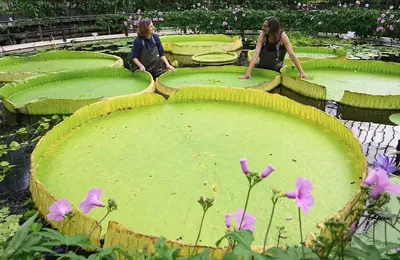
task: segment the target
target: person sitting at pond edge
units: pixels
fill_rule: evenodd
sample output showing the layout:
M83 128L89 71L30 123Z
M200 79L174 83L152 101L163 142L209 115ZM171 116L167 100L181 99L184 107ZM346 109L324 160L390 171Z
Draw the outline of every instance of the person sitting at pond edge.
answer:
M309 78L309 76L305 74L300 63L293 50L292 46L288 37L285 32L281 31L280 26L279 20L275 17L271 16L264 19L263 32L259 35L254 55L250 62L248 69L245 75L240 78L243 79L250 79L252 70L256 64L258 57L260 57L260 60L256 67L270 70L274 70L279 72L284 65L283 62L287 51L291 59L296 66L300 72L300 78Z
M175 71L175 67L171 66L165 56L165 52L160 39L158 35L154 33L155 28L151 20L146 18L139 21L137 36L138 35L133 44L132 57L133 60L136 65L134 70L147 71L152 75L154 79L161 75L163 73L162 62L163 61L167 69L170 70Z

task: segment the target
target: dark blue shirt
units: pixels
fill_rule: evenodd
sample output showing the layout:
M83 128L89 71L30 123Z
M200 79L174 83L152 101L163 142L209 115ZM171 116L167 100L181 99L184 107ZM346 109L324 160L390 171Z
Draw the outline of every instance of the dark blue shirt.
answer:
M133 43L132 56L132 58L136 58L139 59L141 52L142 48L151 49L157 46L160 57L165 56L165 53L160 39L158 35L154 33L150 39L140 38L142 37L137 37ZM142 46L142 39L144 42L144 46ZM153 40L152 37L154 38L154 42Z

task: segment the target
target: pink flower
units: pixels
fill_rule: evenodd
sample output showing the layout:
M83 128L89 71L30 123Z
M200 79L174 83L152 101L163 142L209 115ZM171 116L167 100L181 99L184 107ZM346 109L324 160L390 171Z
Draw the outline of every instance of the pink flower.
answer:
M385 23L385 19L382 19L381 22L382 24Z
M158 18L154 18L151 20L155 21L158 21Z
M255 232L255 228L254 226L256 222L256 218L252 215L248 214L245 214L244 219L242 225L237 228L239 230L249 230L253 232L253 233ZM235 213L235 219L238 224L239 225L240 225L244 211L243 209L238 209Z
M247 15L244 13L243 12L242 17L245 17Z
M242 158L241 160L240 158L240 162L243 173L246 175L249 173L249 169L247 160L246 158Z
M264 178L268 177L275 169L272 165L268 165L267 167L262 173L261 177Z
M99 200L102 195L103 191L99 188L92 188L88 193L88 195L86 199L81 202L80 207L82 210L84 214L86 214L90 212L93 208L98 207L102 207L105 205Z
M58 201L57 201L50 206L50 212L47 216L48 220L60 221L64 219L67 214L72 211L72 207L68 200L67 199L63 199Z
M224 26L228 25L228 24L225 20L222 24L222 26Z
M141 12L140 8L139 10L138 8L137 14L140 14Z
M159 21L162 22L164 21L164 18L159 18Z
M390 19L393 19L394 17L394 15L392 13L390 16Z
M383 12L381 15L382 19L383 18L386 16Z
M398 21L397 19L397 23L400 23L400 18Z
M137 26L139 25L139 20L134 20L134 25Z
M131 23L130 28L130 30L133 30L133 25Z
M13 22L13 18L11 17L9 17L9 22Z
M130 21L132 20L132 16L130 15L128 18L129 22Z
M400 186L395 184L391 184L390 181L389 177L385 171L381 169L377 169L379 170L372 170L370 171L368 176L364 182L365 185L371 186L373 182L374 184L375 182L375 186L371 193L371 195L372 199L376 200L379 196L379 194L383 193L388 192L394 195L400 194Z
M127 21L124 21L124 25L127 26L128 25Z
M314 206L314 198L312 195L313 186L310 180L303 178L299 177L296 181L296 192L290 192L286 193L286 197L290 198L291 199L296 199L296 203L298 207L300 207L303 211L305 215L308 215L308 211L312 209Z
M232 218L231 214L226 214L225 217L225 223L228 230L231 226L232 222Z
M356 5L360 5L360 1L356 1Z
M394 26L392 25L390 25L389 28L392 32L394 30Z

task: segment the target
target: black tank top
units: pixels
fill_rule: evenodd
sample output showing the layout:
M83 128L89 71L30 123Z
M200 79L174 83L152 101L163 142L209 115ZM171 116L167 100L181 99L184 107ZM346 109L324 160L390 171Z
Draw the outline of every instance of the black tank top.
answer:
M276 46L279 42L280 43L280 39L279 41L274 43L270 43L268 39L269 39L269 35L264 35L264 40L263 44L266 51L271 52L275 52L277 51ZM280 44L279 43L279 50L286 50L285 46ZM280 33L280 37L282 35L283 31L281 31ZM281 37L280 38L281 40Z

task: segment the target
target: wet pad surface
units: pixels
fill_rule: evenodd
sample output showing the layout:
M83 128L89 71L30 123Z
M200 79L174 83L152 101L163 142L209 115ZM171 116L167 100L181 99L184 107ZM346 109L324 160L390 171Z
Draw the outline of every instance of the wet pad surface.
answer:
M315 226L329 215L338 211L349 201L359 185L359 176L355 176L353 152L347 146L325 129L287 114L252 106L228 103L180 103L138 108L134 110L115 113L93 121L77 129L54 145L40 163L38 169L38 178L57 199L68 198L77 207L92 187L101 187L104 191L103 201L114 197L120 208L107 219L117 221L137 232L175 239L181 238L184 243L195 243L202 211L196 200L201 196L215 196L215 204L207 214L200 244L213 245L225 232L224 215L244 206L247 189L247 180L241 171L239 161L243 157L248 157L251 171L262 171L270 162L278 169L254 188L248 211L256 216L257 220L254 245L261 245L271 210L271 188L277 188L283 192L295 190L295 179L300 176L309 178L315 185L314 192L316 200L315 208L308 217L303 217L303 232L318 231ZM276 226L285 226L288 238L281 243L299 243L296 201L284 199L278 204L268 244L276 243ZM104 216L105 209L96 209L89 214L97 220Z
M239 78L244 75L244 73L226 72L203 72L201 73L195 72L190 74L175 74L171 73L168 77L164 77L160 79L160 82L165 85L172 88L182 88L188 86L215 86L238 87L252 87L262 83L274 79L271 77L259 76L254 73L250 79L243 80Z
M0 72L39 72L43 73L48 72L54 72L69 69L82 69L100 67L109 66L113 65L116 61L111 59L61 59L59 60L35 61L31 61L27 62L14 64L9 66L0 67Z
M376 95L400 95L400 76L377 74L369 73L365 72L329 69L312 69L305 72L313 78L305 80L327 87L327 99L339 101L342 97L345 90L348 90L354 92Z
M39 85L21 92L19 92L7 99L11 100L18 108L33 100L42 99L88 99L103 98L129 94L139 92L147 88L149 83L142 79L133 77L125 78L93 78L77 79L53 82L48 84Z

